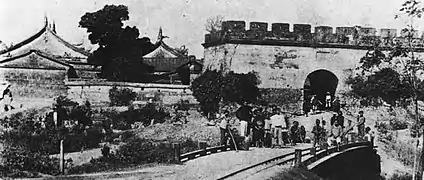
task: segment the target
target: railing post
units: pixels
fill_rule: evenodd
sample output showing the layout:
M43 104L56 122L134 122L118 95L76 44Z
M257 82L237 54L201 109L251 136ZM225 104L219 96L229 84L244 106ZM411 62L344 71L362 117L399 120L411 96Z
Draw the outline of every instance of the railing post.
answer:
M180 148L180 144L178 143L173 143L174 155L174 160L178 162L180 162L180 157L181 153Z
M203 150L201 154L201 156L203 156L207 154L206 151L207 143L202 141L203 142L199 142L199 149Z
M60 166L59 164L60 168L60 171L63 176L64 172L64 167L65 169L64 164L64 140L61 140L60 143L60 159L59 157L60 161Z
M301 163L302 157L302 150L300 149L295 149L295 167L299 167Z
M310 155L315 156L316 154L316 147L311 147L310 150Z

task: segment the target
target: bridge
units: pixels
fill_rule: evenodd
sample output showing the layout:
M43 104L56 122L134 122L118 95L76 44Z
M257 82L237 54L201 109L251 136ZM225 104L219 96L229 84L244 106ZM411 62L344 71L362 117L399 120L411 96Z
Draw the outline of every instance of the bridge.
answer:
M360 142L327 149L311 148L309 144L299 144L294 147L289 147L273 149L267 148L252 148L248 151L235 151L223 146L205 148L205 149L183 154L179 154L178 158L182 163L178 165L170 165L145 168L128 171L99 173L53 177L50 179L158 179L203 179L207 180L226 179L266 179L276 173L286 170L291 167L298 167L303 168L312 172L323 178L336 179L372 179L373 176L379 175L379 157L373 148L372 144L367 142Z

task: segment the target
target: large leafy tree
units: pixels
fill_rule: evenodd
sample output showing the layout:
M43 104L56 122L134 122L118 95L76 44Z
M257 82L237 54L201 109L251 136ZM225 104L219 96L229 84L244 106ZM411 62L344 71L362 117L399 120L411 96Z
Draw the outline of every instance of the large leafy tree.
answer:
M153 46L149 38L139 38L139 30L135 27L124 26L123 21L129 20L129 16L128 7L123 5L106 5L104 8L95 12L88 12L82 16L78 26L86 29L89 34L88 38L92 44L96 44L99 46L88 59L88 61L97 65L101 65L102 69L101 76L110 80L131 81L142 81L146 79L144 75L148 72L152 72L154 68L143 63L142 60L142 56L148 53L152 50Z
M352 85L353 92L363 97L368 96L380 98L390 103L404 99L411 99L415 108L415 112L416 122L420 128L424 126L420 120L419 107L418 102L424 100L423 96L424 92L424 83L420 77L423 74L424 64L422 57L415 53L415 45L418 39L416 35L414 20L421 18L424 10L420 1L414 0L406 0L400 9L401 13L411 20L412 23L407 25L402 31L403 38L399 39L385 39L384 44L389 45L389 51L383 52L380 46L381 42L375 42L375 46L361 59L361 66L357 69L362 72L357 77L351 78L350 84ZM421 149L421 153L414 166L414 179L421 179L423 168L423 149Z
M191 88L194 96L200 104L202 113L205 115L212 114L218 111L221 102L226 103L231 102L241 104L252 103L256 102L260 95L258 85L260 82L258 78L256 73L250 72L246 74L230 72L223 74L223 72L214 70L215 71L207 70L200 76L193 81Z

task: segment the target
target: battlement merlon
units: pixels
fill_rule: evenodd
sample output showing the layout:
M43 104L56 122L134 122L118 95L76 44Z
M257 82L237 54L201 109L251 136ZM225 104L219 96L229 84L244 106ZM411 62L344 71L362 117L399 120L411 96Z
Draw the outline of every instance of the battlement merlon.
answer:
M268 29L268 23L264 22L249 22L249 29L246 29L246 21L223 21L221 32L216 34L205 34L205 40L204 47L208 47L227 42L250 43L259 44L263 43L268 44L280 45L289 44L295 44L299 46L307 46L313 47L325 45L337 46L338 45L348 48L350 46L363 47L359 49L365 49L365 47L374 46L378 39L381 46L389 46L393 44L394 37L397 40L405 41L407 34L401 31L399 35L396 29L389 29L385 28L377 30L376 28L355 26L353 27L336 27L334 33L334 28L329 26L315 26L313 33L311 24L293 24L293 31L290 31L290 23L272 23L270 32ZM419 37L418 31L413 33L414 42L413 43L416 48L424 48L424 37Z

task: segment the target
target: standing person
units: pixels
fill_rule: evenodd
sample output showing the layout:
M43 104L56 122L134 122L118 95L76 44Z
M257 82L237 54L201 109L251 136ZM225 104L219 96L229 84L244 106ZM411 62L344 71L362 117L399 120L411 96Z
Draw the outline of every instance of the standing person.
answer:
M339 146L341 142L342 128L343 127L339 126L339 122L337 121L336 121L330 132L330 136L328 138L328 145L331 146L332 146L332 145L334 141L335 141Z
M243 141L243 146L244 150L248 150L249 148L250 143L248 139L249 133L249 131L248 122L244 120L242 120L240 121L239 132L240 136Z
M264 126L263 121L257 120L259 121L255 121L255 124L253 128L253 137L255 144L253 144L257 147L261 147L263 146L264 130Z
M343 138L346 143L353 142L353 132L355 125L352 124L352 120L348 119L346 128L343 131Z
M11 85L9 84L4 91L3 91L1 100L3 101L4 107L3 107L6 112L12 109L12 108L11 104L13 100L12 93L10 89Z
M264 143L265 147L270 148L272 145L272 139L271 128L272 124L270 118L271 117L267 117L264 122L264 130L265 134L264 137L265 135L264 139L265 137Z
M254 112L253 125L252 129L253 137L253 142L256 147L262 146L263 142L264 134L264 126L265 116L263 112L262 111L263 109L259 107Z
M312 135L313 133L314 137L313 147L317 147L315 146L317 145L321 142L322 130L321 126L320 125L320 120L318 119L316 119L316 123L312 130Z
M363 111L359 111L359 114L357 120L358 133L358 137L362 137L361 138L365 136L365 117L363 115L364 112Z
M337 120L337 113L335 112L334 111L333 115L330 120L330 124L332 127Z
M292 146L296 145L296 142L299 138L299 123L296 121L294 121L292 127L290 129L290 133L291 145L294 145Z
M340 110L338 113L337 119L338 125L340 125L343 129L344 127L344 117L342 112Z
M331 95L330 92L327 92L325 98L325 107L326 109L330 109L331 107L331 103L332 103L331 99Z
M306 130L304 126L302 126L304 125L300 126L299 133L300 142L303 143L305 143L306 135Z
M273 110L274 115L270 117L271 125L272 130L273 134L274 143L273 143L272 147L279 146L281 146L282 142L284 145L284 142L282 138L282 134L283 126L285 125L284 120L284 116L280 114L281 112L282 111L278 108L276 108Z
M366 127L365 132L366 134L364 136L364 140L369 142L373 143L373 137L371 133L371 128L370 127Z
M326 125L326 121L324 120L322 120L322 127L320 136L321 136L320 140L322 140L318 143L320 143L320 145L326 144L327 140L328 131Z
M341 107L340 101L338 97L336 97L333 102L333 111L335 112L339 112Z
M220 122L219 125L220 129L221 145L227 145L228 135L229 126L228 117L227 119L223 113L218 113L217 115L217 119L218 118Z
M317 95L312 95L310 102L310 103L312 106L312 112L313 112L317 111L318 107L318 100L316 96Z

